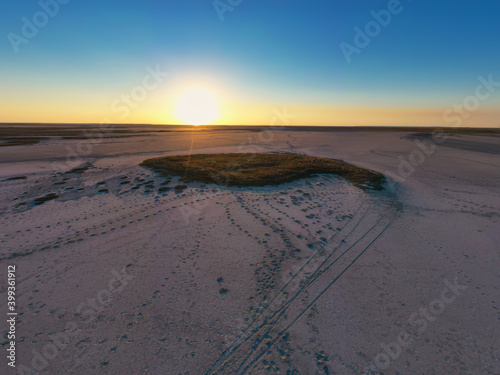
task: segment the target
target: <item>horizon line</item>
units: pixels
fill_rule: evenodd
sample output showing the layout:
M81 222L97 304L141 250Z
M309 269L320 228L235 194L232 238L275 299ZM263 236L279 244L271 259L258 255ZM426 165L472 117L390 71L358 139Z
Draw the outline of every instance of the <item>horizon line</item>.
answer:
M399 125L317 125L295 124L272 125L242 124L212 124L200 125L178 124L141 123L106 123L107 125L130 126L174 126L179 127L179 126L199 128L204 127L231 126L236 127L265 127L288 128L306 127L317 128L400 128L404 129L429 128L455 129L474 129L478 130L483 129L500 129L500 125L494 126L464 126L456 127L452 126L426 125L415 126ZM0 122L0 126L7 125L82 125L99 126L104 123L84 122Z

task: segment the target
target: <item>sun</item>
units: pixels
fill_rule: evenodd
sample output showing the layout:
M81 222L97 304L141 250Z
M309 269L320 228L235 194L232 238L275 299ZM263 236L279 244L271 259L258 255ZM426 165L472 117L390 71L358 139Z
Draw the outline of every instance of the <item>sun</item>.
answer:
M215 96L205 89L201 88L193 88L186 91L179 96L175 108L175 115L182 123L190 125L205 125L213 123L219 116L219 107Z

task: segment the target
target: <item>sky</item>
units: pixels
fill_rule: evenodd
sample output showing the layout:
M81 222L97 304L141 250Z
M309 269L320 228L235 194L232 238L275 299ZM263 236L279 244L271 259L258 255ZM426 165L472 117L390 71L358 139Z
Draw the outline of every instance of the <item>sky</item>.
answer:
M190 122L235 125L268 125L276 123L276 113L288 114L277 118L288 125L381 126L467 126L500 127L500 2L496 0L442 0L438 2L425 0L271 0L55 0L25 1L3 0L0 8L0 122L129 123L176 124ZM187 111L200 115L194 120Z

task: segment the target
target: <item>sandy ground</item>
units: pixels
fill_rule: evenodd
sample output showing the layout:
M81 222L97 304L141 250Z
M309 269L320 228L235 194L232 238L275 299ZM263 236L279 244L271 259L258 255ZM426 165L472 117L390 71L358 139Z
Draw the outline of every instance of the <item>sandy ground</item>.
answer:
M167 133L153 136L109 139L94 143L78 140L50 139L37 145L0 148L0 267L2 307L7 305L7 265L15 265L17 286L16 369L8 368L5 354L0 357L1 374L400 374L500 374L500 259L500 136L454 134L439 145L427 143L425 150L415 142L422 138L405 132L305 131L282 131L262 133L245 131ZM198 184L183 185L178 180L161 177L137 165L148 157L188 153L191 148L195 152L290 152L339 159L386 174L391 180L384 192L365 192L334 176L321 176L276 187L240 189ZM3 353L9 347L6 319L2 319Z

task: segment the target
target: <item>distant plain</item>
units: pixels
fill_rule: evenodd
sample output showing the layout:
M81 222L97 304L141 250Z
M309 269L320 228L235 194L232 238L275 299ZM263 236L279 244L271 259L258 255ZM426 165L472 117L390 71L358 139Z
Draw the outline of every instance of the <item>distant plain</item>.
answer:
M326 374L377 371L384 374L417 373L496 374L500 365L497 342L500 335L498 285L500 278L500 132L493 130L456 129L433 139L432 129L322 128L181 127L125 125L103 128L96 125L5 125L0 126L0 231L2 278L8 264L16 264L19 270L19 330L24 338L19 344L18 363L48 374L95 373L104 369L110 373L157 374ZM205 182L185 182L178 176L166 176L140 165L146 159L178 155L254 152L331 158L385 175L384 190L363 190L338 176L318 174L272 186L237 187ZM382 367L379 356L389 344L397 341L403 331L412 339ZM59 333L68 339L52 359L43 354ZM441 312L436 307L449 283L464 286L451 293ZM411 324L411 317L422 319L422 307L431 313L424 328ZM109 282L124 274L121 284ZM34 360L34 351L46 358Z

